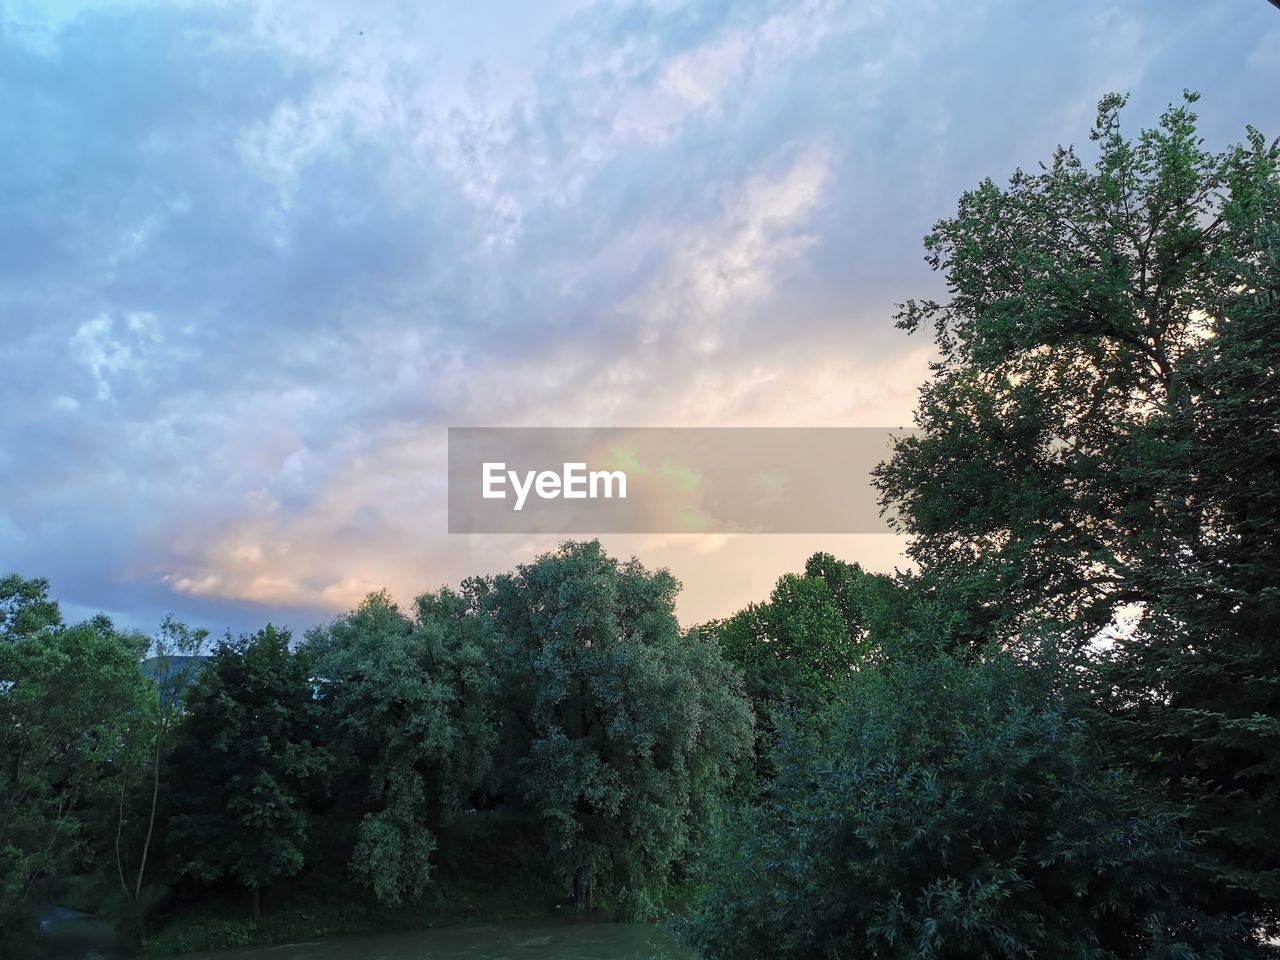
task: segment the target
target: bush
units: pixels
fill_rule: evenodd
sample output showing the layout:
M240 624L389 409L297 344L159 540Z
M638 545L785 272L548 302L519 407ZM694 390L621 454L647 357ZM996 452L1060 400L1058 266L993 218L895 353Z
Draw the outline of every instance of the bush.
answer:
M257 924L247 919L208 918L191 919L180 927L163 930L148 943L148 952L159 955L180 954L204 950L236 947L249 945L257 941Z
M941 656L920 663L867 670L855 677L845 696L806 727L784 726L774 753L777 775L756 809L745 813L721 839L706 893L680 928L686 942L712 960L854 957L877 958L1195 958L1253 956L1252 932L1234 919L1209 918L1192 907L1194 849L1179 831L1173 811L1163 808L1127 774L1103 767L1095 741L1050 686L1051 672L1001 659L972 666Z

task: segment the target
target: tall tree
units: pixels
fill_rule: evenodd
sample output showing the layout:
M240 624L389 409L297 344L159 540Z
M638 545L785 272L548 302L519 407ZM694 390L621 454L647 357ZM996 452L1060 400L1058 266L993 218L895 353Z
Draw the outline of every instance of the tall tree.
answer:
M429 881L437 833L483 784L491 764L496 732L492 711L491 680L483 644L488 621L456 593L446 590L418 598L412 620L384 593L370 595L356 610L307 635L314 654L324 713L336 754L334 779L340 785L331 818L356 824L354 836L343 836L350 852L350 872L386 903L420 895Z
M505 718L507 771L516 791L543 822L549 855L571 882L579 909L590 908L593 884L609 889L621 914L641 915L652 909L654 897L668 881L751 742L751 720L736 671L721 658L715 644L699 634L682 637L673 609L678 583L665 571L647 572L637 560L621 563L607 556L598 542L568 543L507 575L472 583L499 636L494 654L499 702Z
M843 562L826 553L816 553L807 561L804 575L787 574L780 578L767 603L753 604L729 618L702 628L719 642L724 657L743 671L748 693L759 717L766 720L770 711L779 706L809 711L826 704L863 657L893 627L898 589L888 576L867 573L860 566Z
M0 639L13 641L32 636L47 628L60 626L62 622L59 606L49 595L50 584L46 578L25 578L15 573L0 579Z
M0 585L0 608L4 613L0 643L0 936L22 922L23 913L59 878L85 868L90 854L86 826L89 805L106 786L119 763L131 719L145 709L148 687L138 664L146 639L118 632L104 615L78 625L64 626L56 604L48 597L48 581L7 577Z
M1262 208L1233 206L1224 211L1234 246L1240 253L1240 273L1224 292L1217 331L1190 350L1184 364L1194 402L1170 417L1169 442L1180 450L1178 468L1170 480L1170 495L1193 507L1201 521L1191 544L1180 548L1159 582L1160 598L1131 633L1119 635L1105 658L1104 688L1117 723L1112 733L1128 748L1128 757L1151 774L1179 784L1196 805L1195 824L1221 856L1221 875L1243 907L1258 899L1267 905L1265 919L1280 933L1280 337L1280 205L1275 191L1241 198Z
M146 702L130 714L121 750L112 767L117 800L113 849L116 873L125 911L130 915L143 947L147 939L147 916L163 894L161 886L148 880L163 796L165 764L173 745L173 732L182 714L183 698L199 667L208 631L189 627L167 614L156 637L148 643L151 655L144 665L151 682Z
M946 301L909 301L898 318L908 332L932 325L940 357L919 399L919 435L901 440L879 476L884 497L898 505L925 583L947 584L951 599L969 604L961 635L1015 643L1050 623L1082 648L1127 622L1104 695L1124 723L1116 742L1130 759L1211 804L1197 803L1194 823L1218 853L1220 877L1266 921L1279 917L1280 811L1276 805L1280 655L1275 626L1280 557L1276 539L1277 442L1276 281L1280 147L1250 128L1245 142L1224 152L1209 152L1197 134L1193 93L1164 113L1158 126L1128 140L1121 131L1122 96L1104 97L1092 135L1096 156L1091 166L1066 147L1037 172L1016 172L1006 188L987 180L961 198L956 216L940 221L926 240L930 265L946 274Z
M185 696L186 711L170 763L175 785L172 816L169 822L171 846L180 853L183 871L207 882L226 876L252 891L252 919L258 920L262 890L276 879L296 875L303 865L308 828L307 797L324 768L324 753L317 747L318 715L308 651L291 651L289 632L269 625L254 635L222 643Z

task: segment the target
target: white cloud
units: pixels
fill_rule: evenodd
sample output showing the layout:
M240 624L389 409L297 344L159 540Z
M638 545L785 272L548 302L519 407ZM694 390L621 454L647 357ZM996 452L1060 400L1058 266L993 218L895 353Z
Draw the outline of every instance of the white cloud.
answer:
M744 85L753 81L767 81L773 72L790 59L813 51L832 29L831 19L837 8L835 3L819 0L794 4L758 23L735 26L703 45L672 58L660 71L659 87L697 110L715 110L729 94L740 95Z
M444 535L443 429L458 423L874 425L905 423L930 352L889 330L893 301L937 289L920 261L919 237L973 181L1040 160L1057 140L1081 140L1100 82L1118 81L1157 105L1177 95L1152 81L1174 75L1207 93L1201 112L1238 127L1263 115L1280 66L1253 55L1275 16L1262 4L1238 23L1207 5L1179 18L1097 2L1039 7L979 2L577 3L425 5L389 0L237 0L223 4L51 4L20 0L2 12L0 77L14 92L8 149L37 157L0 173L7 206L0 237L13 265L0 279L7 378L0 385L0 448L8 458L0 548L31 570L141 597L136 605L248 601L330 611L381 583L401 596L530 557L555 539L491 540ZM609 538L610 546L677 569L698 612L759 598L779 572L804 561L801 541L775 551L767 540ZM1197 57L1190 38L1213 31L1223 56Z
M800 154L781 173L755 175L739 186L718 188L722 201L716 218L678 232L668 250L665 269L626 310L648 331L644 340L652 342L675 333L696 353L713 353L749 307L768 298L782 270L800 259L817 238L804 230L805 221L819 205L830 174L830 156L822 149L811 149Z
M81 324L70 339L69 345L79 362L89 368L95 380L99 399L108 399L111 394L111 381L126 370L137 370L138 360L129 344L113 338L114 321L109 315L102 314Z
M70 338L68 344L75 359L89 369L95 381L98 400L105 400L112 397L112 384L124 374L140 375L145 371L154 348L164 340L161 325L153 314L143 311L128 311L119 320L111 315L104 313L80 324Z

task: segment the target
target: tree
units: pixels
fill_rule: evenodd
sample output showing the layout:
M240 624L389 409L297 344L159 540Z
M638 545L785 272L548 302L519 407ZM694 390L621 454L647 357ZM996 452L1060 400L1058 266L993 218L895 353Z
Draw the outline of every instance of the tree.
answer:
M1004 655L975 665L945 655L884 665L854 674L844 697L803 725L785 724L773 759L778 773L759 805L731 824L706 872L711 885L682 928L684 939L708 960L784 960L825 957L926 958L1109 958L1242 957L1258 954L1248 924L1202 915L1184 893L1197 882L1189 864L1195 846L1177 829L1175 813L1128 774L1110 767L1070 697L1056 692L1062 670L1031 668Z
M1119 95L1103 99L1092 136L1098 154L1091 168L1070 148L1036 173L1016 172L1006 189L984 180L926 239L930 265L947 276L947 301L908 301L898 319L908 332L932 325L940 356L920 396L917 436L902 439L878 475L885 501L897 503L923 583L968 607L956 620L960 641L1018 644L1052 624L1082 650L1132 620L1101 683L1101 697L1121 721L1114 740L1127 759L1197 799L1192 822L1219 857L1218 872L1231 910L1243 895L1263 922L1277 918L1280 835L1275 758L1280 750L1280 648L1276 643L1277 522L1277 371L1274 338L1280 148L1250 128L1245 143L1218 154L1206 150L1196 132L1195 94L1133 140L1121 135Z
M550 858L571 882L579 909L590 909L594 885L612 892L619 912L633 916L650 912L655 898L693 842L751 742L751 720L736 671L721 658L715 644L699 634L682 637L673 609L678 584L666 571L648 572L635 559L622 564L606 555L598 541L566 544L509 574L471 584L482 608L492 615L497 636L494 655L499 703L505 721L504 770L515 791L542 822Z
M866 573L856 564L846 564L823 552L808 559L804 575L783 575L765 604L753 604L732 617L704 628L719 642L724 657L744 672L747 693L763 721L778 706L809 711L825 705L873 644L880 641L893 623L889 607L897 592L890 577Z
M766 718L778 707L814 710L828 701L833 688L841 683L856 662L858 644L823 580L788 574L780 578L766 603L753 604L724 622L709 628L719 643L723 656L743 671L747 693L759 717Z
M1108 624L1117 604L1154 598L1146 573L1160 575L1171 543L1180 545L1197 527L1186 505L1168 499L1164 468L1181 453L1155 426L1196 406L1196 385L1186 376L1189 353L1222 326L1227 295L1254 255L1239 246L1238 235L1261 225L1263 195L1273 194L1277 150L1252 134L1249 145L1213 155L1200 146L1189 104L1166 111L1159 128L1128 142L1120 133L1121 97L1103 99L1093 137L1100 149L1093 173L1071 149L1062 149L1040 174L1016 173L1005 190L988 180L961 198L957 217L939 222L926 241L931 266L946 273L951 297L946 303L908 301L898 323L910 332L932 324L941 357L922 393L917 418L921 435L903 439L879 475L886 498L902 506L905 529L917 537L911 552L923 565L962 575L977 565L998 572L1008 608L1027 620L1048 614L1077 623L1081 636ZM1233 225L1232 210L1251 211L1252 224Z
M429 881L437 834L484 782L491 765L496 734L491 694L491 680L482 643L487 623L460 595L444 590L417 598L414 619L406 617L385 593L372 594L354 611L307 635L315 656L325 720L335 744L335 782L350 784L336 798L331 820L357 824L354 837L343 837L350 851L350 872L387 903L421 895Z
M898 582L891 576L866 572L859 564L844 562L825 552L814 553L805 563L805 577L822 581L844 620L853 639L881 646L887 637L903 626L902 608L906 597Z
M164 891L147 880L156 828L161 808L163 772L172 744L172 734L182 714L184 694L195 676L208 632L200 628L193 629L168 615L162 621L159 633L149 644L152 655L145 665L151 681L146 700L129 714L123 742L112 769L116 790L116 811L113 849L116 873L125 908L136 927L141 945L146 946L147 916Z
M307 802L310 791L324 769L324 753L317 745L318 711L307 650L290 651L290 634L269 624L254 635L222 643L186 694L184 715L170 764L175 790L170 830L172 847L181 852L182 871L208 883L226 876L252 891L252 918L259 919L261 891L278 878L293 876L302 868L309 824Z
M1280 927L1280 509L1280 344L1275 335L1280 317L1280 222L1275 191L1253 200L1271 205L1267 220L1253 210L1233 208L1226 215L1245 269L1226 294L1217 334L1196 345L1186 359L1187 378L1194 386L1195 404L1171 417L1169 430L1184 450L1178 472L1170 482L1171 494L1194 506L1202 519L1192 550L1183 550L1159 583L1160 597L1134 632L1119 636L1105 657L1102 673L1104 697L1115 720L1111 734L1126 748L1125 758L1150 775L1177 783L1195 803L1195 824L1222 858L1218 871L1239 905L1267 904L1263 920Z
M43 578L26 579L15 573L0 579L0 640L15 641L32 636L48 628L62 626L62 621L58 603L49 597L50 582Z
M147 686L138 664L146 639L116 631L104 615L74 626L63 625L56 603L48 598L48 581L7 577L0 588L4 632L0 636L0 934L21 924L24 911L59 879L86 867L91 855L85 828L89 805L107 783L121 755L131 717L144 708Z

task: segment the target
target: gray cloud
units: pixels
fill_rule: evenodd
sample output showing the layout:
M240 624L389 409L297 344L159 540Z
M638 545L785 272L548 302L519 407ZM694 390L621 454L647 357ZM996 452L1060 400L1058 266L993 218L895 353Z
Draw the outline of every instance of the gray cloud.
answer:
M1132 122L1147 122L1185 86L1202 90L1206 134L1221 143L1268 119L1280 20L1267 5L980 2L568 3L434 9L411 3L10 4L0 16L0 198L0 565L51 578L77 611L105 607L129 623L152 624L166 608L215 625L319 618L384 583L402 594L510 563L548 545L535 539L447 538L443 531L443 429L450 424L887 424L906 420L928 347L898 337L888 320L894 301L938 288L921 264L919 238L976 179L1036 163L1059 141L1083 141L1096 99L1109 89L1133 90ZM740 601L746 566L776 577L777 545L737 540L728 565L723 540L616 541L685 577L687 616L706 616ZM864 555L883 566L897 555L878 541Z

